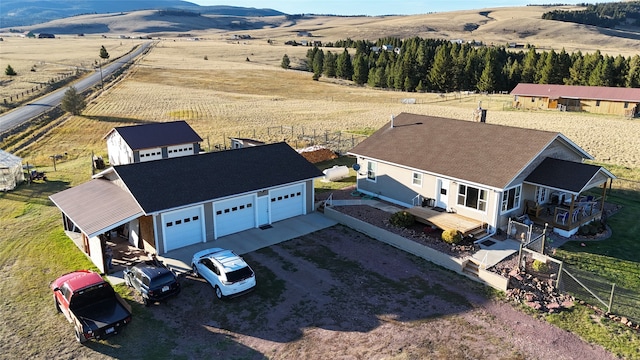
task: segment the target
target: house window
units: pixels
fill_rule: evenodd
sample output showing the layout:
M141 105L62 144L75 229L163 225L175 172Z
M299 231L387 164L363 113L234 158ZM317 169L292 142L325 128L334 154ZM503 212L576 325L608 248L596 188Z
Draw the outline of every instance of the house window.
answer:
M629 102L624 102L624 109L627 109L629 105Z
M600 105L600 100L596 100L596 105L594 106L599 107Z
M412 178L412 183L413 185L421 187L422 185L422 174L420 173L414 172Z
M501 211L506 212L514 209L515 208L519 207L520 202L521 186L519 185L515 187L507 190L503 191Z
M458 192L458 205L460 205L482 211L486 211L487 201L487 191L473 187L460 184Z
M374 181L376 181L376 171L377 165L375 162L369 161L367 166L367 179Z

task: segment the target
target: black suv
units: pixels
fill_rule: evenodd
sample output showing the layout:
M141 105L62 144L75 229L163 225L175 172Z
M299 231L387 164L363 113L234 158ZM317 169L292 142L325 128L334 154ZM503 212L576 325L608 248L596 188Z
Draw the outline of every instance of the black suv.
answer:
M126 284L132 287L141 293L144 305L147 306L154 302L163 300L168 297L176 294L180 292L180 285L175 274L169 270L166 266L157 260L146 261L135 265L124 270L124 279Z

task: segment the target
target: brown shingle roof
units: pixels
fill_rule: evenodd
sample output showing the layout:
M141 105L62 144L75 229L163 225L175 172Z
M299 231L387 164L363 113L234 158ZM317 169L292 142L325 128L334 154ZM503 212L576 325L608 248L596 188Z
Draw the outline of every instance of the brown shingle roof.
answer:
M552 99L564 98L573 99L605 100L612 101L640 102L640 89L636 88L603 87L593 86L577 86L563 85L541 84L519 83L511 92L512 95L545 97Z
M449 177L503 189L545 148L560 135L559 133L437 117L401 113L393 119L393 129L389 123L352 149L349 153Z

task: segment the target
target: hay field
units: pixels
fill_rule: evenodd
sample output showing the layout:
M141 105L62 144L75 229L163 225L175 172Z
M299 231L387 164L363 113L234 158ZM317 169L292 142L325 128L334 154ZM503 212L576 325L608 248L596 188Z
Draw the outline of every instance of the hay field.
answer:
M83 37L73 36L59 36L54 39L33 39L16 36L3 36L3 40L0 44L0 92L0 100L31 89L40 84L45 84L51 79L66 73L75 72L77 68L93 71L96 61L101 60L99 54L101 46L105 46L112 60L125 54L143 40L127 39L105 38L96 35ZM8 76L4 73L8 64L16 71L17 76ZM31 71L32 67L36 71Z
M293 58L304 57L307 48L272 45L256 40L238 44L220 40L182 41L164 40L135 66L127 77L90 103L82 116L71 118L47 137L23 151L23 156L28 156L37 162L46 162L51 153L69 152L70 156L86 156L91 151L107 156L102 136L113 127L149 121L187 120L205 140L203 146L208 149L216 144L227 144L230 136L263 138L268 127L292 126L303 127L306 134L340 131L364 134L388 122L391 115L406 112L470 120L479 102L488 110L487 122L491 123L561 132L595 157L595 161L640 169L640 121L611 116L543 111L534 112L510 110L511 95L450 94L445 96L377 90L350 85L346 82L322 78L313 82L310 73L283 69L279 66L282 54L287 53ZM291 140L290 135L271 132L269 141ZM403 98L414 98L417 104L402 104Z

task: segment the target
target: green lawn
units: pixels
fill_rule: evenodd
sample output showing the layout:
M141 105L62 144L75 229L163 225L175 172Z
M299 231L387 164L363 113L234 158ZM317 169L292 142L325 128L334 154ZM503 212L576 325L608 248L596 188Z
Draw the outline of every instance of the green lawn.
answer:
M607 200L623 206L616 214L608 218L607 222L612 230L612 237L602 241L585 242L585 247L578 241L567 243L557 251L557 255L562 259L574 276L579 276L603 301L608 302L612 284L615 283L612 313L633 319L636 323L640 322L640 238L638 234L640 230L640 192L628 190L613 190ZM588 341L600 344L619 356L629 359L640 359L640 338L637 332L610 320L592 317L594 311L585 307L580 307L574 311L546 317L549 321L561 327L578 334ZM607 310L585 291L576 291L582 300L601 309Z

